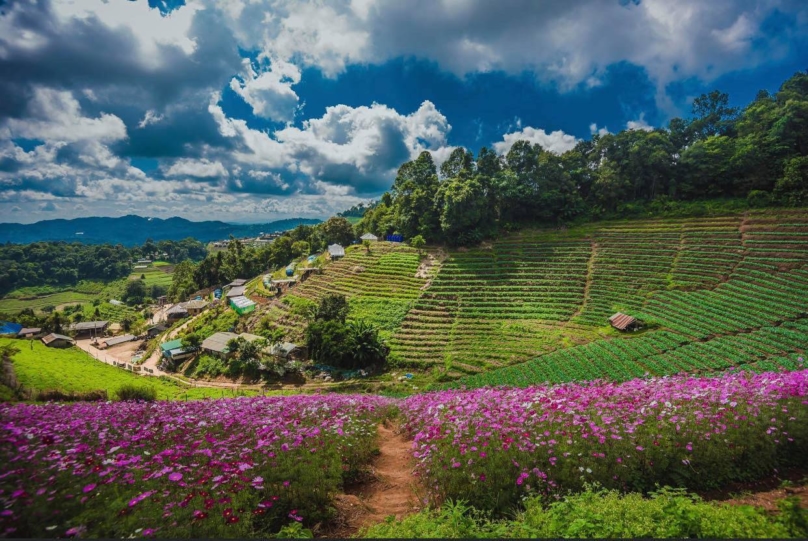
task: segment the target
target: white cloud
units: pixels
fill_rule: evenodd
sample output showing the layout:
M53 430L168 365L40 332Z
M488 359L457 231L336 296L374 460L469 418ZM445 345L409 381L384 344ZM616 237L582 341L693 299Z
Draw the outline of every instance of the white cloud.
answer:
M147 110L142 120L138 123L138 127L142 129L143 128L151 124L155 124L161 121L165 118L164 115L158 114L154 110L149 109L151 110Z
M589 127L591 135L597 135L595 134L602 136L606 135L610 133L608 129L605 127L601 127L599 128L596 123L592 123Z
M32 99L28 105L26 118L8 118L0 123L0 139L24 138L66 143L84 141L113 142L127 138L126 127L123 121L115 115L102 113L98 118L90 118L83 116L78 102L70 92L41 87L36 87Z
M222 163L218 161L213 162L207 159L203 159L197 160L184 158L178 160L168 167L165 174L170 177L181 177L214 178L227 177L229 173Z
M653 131L654 127L647 123L644 117L644 113L641 113L638 119L629 121L627 122L626 127L629 130L634 130Z
M259 117L270 119L280 122L291 122L298 107L299 98L291 87L300 82L301 76L299 68L293 64L280 60L272 61L270 66L259 72L255 70L249 60L244 59L245 66L244 81L234 78L230 81L230 88L244 99L252 108L254 114Z
M503 141L499 142L493 144L494 150L501 155L507 154L514 143L520 140L525 140L533 144L538 144L543 148L556 154L560 154L574 148L578 142L577 138L560 130L555 131L548 133L542 129L538 129L531 127L526 127L521 130L503 135Z

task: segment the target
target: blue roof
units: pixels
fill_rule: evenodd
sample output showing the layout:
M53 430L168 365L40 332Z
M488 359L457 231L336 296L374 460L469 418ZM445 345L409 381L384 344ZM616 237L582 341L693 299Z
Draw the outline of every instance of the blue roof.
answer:
M11 322L0 321L0 335L7 334L17 334L23 327L23 325Z

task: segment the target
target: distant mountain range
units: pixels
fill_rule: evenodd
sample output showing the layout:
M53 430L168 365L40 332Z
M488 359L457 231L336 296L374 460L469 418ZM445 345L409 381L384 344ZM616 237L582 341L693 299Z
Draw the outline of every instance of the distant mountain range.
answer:
M190 236L203 242L225 239L232 235L238 238L288 230L301 224L310 225L321 223L316 219L295 218L276 221L264 224L230 224L219 221L208 221L196 222L177 217L167 219L153 218L146 218L134 215L129 215L117 218L99 217L48 220L29 224L0 223L0 243L8 243L25 244L40 241L76 241L89 244L109 243L130 246L143 244L149 238L155 241L164 240L180 240Z

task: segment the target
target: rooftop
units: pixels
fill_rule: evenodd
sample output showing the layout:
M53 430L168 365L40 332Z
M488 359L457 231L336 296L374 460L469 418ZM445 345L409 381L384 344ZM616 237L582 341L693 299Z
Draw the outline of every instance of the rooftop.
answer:
M242 279L238 278L240 279L235 279L231 282L224 287L233 287L242 286L247 283L247 279Z
M71 325L70 329L75 331L98 330L102 330L108 326L109 322L107 321L91 321L87 322L82 322Z
M73 339L67 336L54 333L52 333L42 338L42 340L46 345L51 343L57 340L65 340L74 343Z
M624 330L637 321L634 317L618 312L609 318L611 325L615 328L619 330Z
M244 296L238 296L230 298L230 302L235 306L239 308L245 308L256 305L256 303L248 298Z
M136 336L129 334L124 335L106 339L103 341L108 347L135 340Z
M202 309L208 306L209 302L205 300L194 300L183 303L186 308L195 309Z
M202 349L222 353L226 353L228 349L226 344L231 340L236 338L240 335L230 332L217 332L204 340L201 345Z
M166 314L185 313L187 313L187 309L185 308L183 304L177 304L166 311Z
M228 297L234 297L243 296L246 290L245 286L234 286L228 291L227 296Z
M176 339L160 344L161 351L168 351L182 347L182 339Z
M18 333L18 335L36 334L40 332L41 332L41 328L22 328Z
M328 249L329 255L334 256L344 256L345 254L345 248L338 244L334 244L329 246L328 245Z

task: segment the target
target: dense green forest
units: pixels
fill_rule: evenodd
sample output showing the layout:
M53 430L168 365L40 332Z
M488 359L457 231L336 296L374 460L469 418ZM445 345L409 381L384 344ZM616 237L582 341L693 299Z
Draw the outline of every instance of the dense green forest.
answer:
M110 281L125 277L131 272L133 259L142 257L177 262L205 257L207 251L204 245L197 240L190 238L179 241L166 240L155 243L149 239L143 246L129 249L119 245L103 244L99 245L59 242L39 242L25 245L11 244L0 245L0 295L21 287L50 285L55 286L71 286L82 280Z
M528 223L562 223L577 219L626 215L650 202L664 203L726 197L746 197L750 206L786 205L800 206L808 203L808 73L801 72L788 79L774 95L762 90L743 111L729 106L728 94L715 91L694 99L691 119L673 118L667 127L649 131L627 130L579 142L574 149L559 155L525 141L517 141L506 155L500 156L488 148L482 148L476 158L464 148L457 148L438 169L428 151L401 166L391 190L367 211L357 227L359 234L368 231L378 235L399 233L410 239L418 234L430 241L464 245L477 243L500 227L511 228Z

